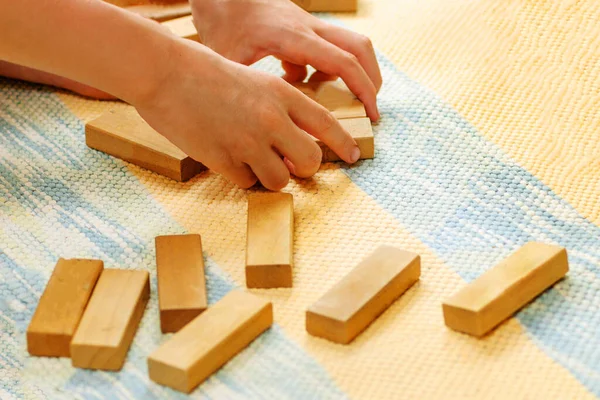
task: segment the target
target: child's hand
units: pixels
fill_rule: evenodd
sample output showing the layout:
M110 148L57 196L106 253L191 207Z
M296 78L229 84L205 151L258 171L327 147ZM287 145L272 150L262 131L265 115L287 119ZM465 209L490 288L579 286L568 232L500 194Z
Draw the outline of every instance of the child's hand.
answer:
M276 191L287 185L291 173L301 177L311 176L318 170L322 157L320 148L306 132L320 139L346 161L352 163L358 160L360 152L355 142L328 111L279 78L227 60L199 44L180 39L167 64L170 69L152 94L134 104L143 118L152 126L190 156L244 188L252 186L258 178L265 187Z
M311 65L320 72L314 78L327 79L329 75L342 78L348 86L365 105L369 117L375 121L379 116L376 103L376 96L382 84L382 79L372 44L367 37L332 25L320 20L301 9L289 0L191 0L195 23L202 43L231 60L249 65L270 54L282 60L286 72L285 79L291 81L303 80L306 76L306 66Z

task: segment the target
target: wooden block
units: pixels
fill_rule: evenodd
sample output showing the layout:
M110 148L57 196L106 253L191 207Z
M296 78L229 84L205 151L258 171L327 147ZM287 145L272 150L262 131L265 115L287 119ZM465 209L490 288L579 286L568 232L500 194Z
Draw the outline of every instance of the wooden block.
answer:
M348 344L364 330L402 294L420 278L420 256L389 246L381 246L365 259L307 310L306 315L306 329L312 335L324 338L340 344Z
M196 317L207 308L207 298L204 265L201 240L200 235L194 234L184 235L161 236L155 237L157 270L158 294L161 327L162 333L176 332Z
M374 145L374 137L370 120L369 118L353 118L351 119L341 119L339 121L343 128L349 132L355 140L361 152L360 159L373 159L375 150ZM322 158L323 162L341 161L340 157L323 143L319 140L316 141L322 151Z
M196 28L193 22L193 17L190 15L182 17L163 22L162 25L170 30L174 34L179 37L188 39L196 41L199 41L199 39Z
M309 82L295 83L294 86L312 99L326 108L338 119L367 117L366 111L364 106L341 80L335 81L319 82Z
M293 198L291 194L278 192L269 192L267 193L253 193L248 196L247 242L246 255L246 283L248 288L265 288L292 287L293 249Z
M149 378L158 383L186 393L191 391L247 346L273 324L273 315L271 303L251 294L234 290L187 325L149 356L148 361Z
M60 258L58 261L42 295L36 310L27 329L27 348L30 355L39 356L70 357L69 345L84 312L86 306L98 279L103 269L103 264L102 260L64 259Z
M105 269L102 273L72 341L70 347L72 363L75 367L83 368L109 370L121 370L129 348L143 314L149 295L149 275L147 271Z
M164 137L157 132L144 121L133 107L128 107L121 109L108 111L96 119L86 124L86 143L89 147L111 155L178 181L186 181L206 169L202 164L192 159Z
M141 16L158 21L165 21L176 18L186 16L191 14L191 5L187 2L178 2L170 4L156 4L152 3L148 4L139 4L127 6L126 9Z
M488 271L443 303L443 312L446 325L452 329L479 337L486 334L568 273L568 258L566 249L557 246L534 242L530 242Z
M352 12L357 10L357 0L291 0L295 3L307 11L312 12Z

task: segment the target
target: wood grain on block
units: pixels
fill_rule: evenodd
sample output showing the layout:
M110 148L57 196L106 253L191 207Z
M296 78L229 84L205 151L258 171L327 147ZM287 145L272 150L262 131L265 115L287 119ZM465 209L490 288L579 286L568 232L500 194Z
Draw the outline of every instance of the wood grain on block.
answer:
M86 124L86 143L89 147L111 155L178 181L186 181L206 169L202 164L190 158L172 143L149 126L139 115L133 106L116 110L111 110L103 114L98 118Z
M568 258L566 249L556 246L542 243L530 242L489 270L443 303L443 312L446 325L452 329L479 337L484 335L494 328L552 285L566 275L568 271Z
M186 16L191 14L191 7L188 1L183 2L177 2L170 4L155 4L155 3L131 5L126 7L127 10L135 13L141 16L158 21L164 21L180 17Z
M343 128L350 133L355 140L361 152L359 159L372 159L374 156L374 137L371 124L370 119L365 117L366 118L361 118L343 119L339 121ZM322 161L325 162L340 161L340 157L322 142L317 139L317 143L320 147L322 151Z
M102 273L72 341L70 347L72 363L75 367L83 368L109 370L121 370L129 348L141 319L150 294L149 285L149 275L147 271L105 269Z
M158 236L155 240L156 250L158 293L161 329L163 333L176 332L205 310L207 306L206 282L201 240L200 235L194 234L184 235Z
M306 313L306 329L312 335L324 338L337 343L346 344L350 342L365 329L401 295L420 278L420 259L419 255L388 246L381 246L365 259L310 307Z
M37 308L27 329L27 348L30 355L39 356L69 357L70 353L69 345L80 321L99 277L103 269L103 262L99 260L73 259L64 259L59 259L40 299Z
M193 17L190 15L182 17L163 22L162 21L162 25L167 28L175 35L179 37L188 39L196 41L199 41L199 39L196 28L193 21Z
M351 12L357 10L357 0L291 0L307 11L312 12Z
M267 193L252 193L248 197L247 243L246 252L246 283L248 288L267 288L292 287L293 249L293 230L294 226L293 209L293 198L291 194L278 192L269 192Z
M234 290L204 312L184 327L148 357L149 378L158 383L186 393L190 392L242 350L272 325L273 315L271 303L251 294Z
M339 119L367 117L365 107L348 88L341 80L336 81L295 83L294 86L309 97L330 111L335 118Z

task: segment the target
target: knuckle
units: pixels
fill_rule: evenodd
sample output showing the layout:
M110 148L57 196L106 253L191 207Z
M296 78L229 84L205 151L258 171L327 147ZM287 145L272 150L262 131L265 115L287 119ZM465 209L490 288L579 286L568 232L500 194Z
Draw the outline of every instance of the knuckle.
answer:
M370 51L374 49L371 39L365 35L359 34L357 41L362 49L365 49Z
M359 61L357 57L353 54L348 52L345 52L343 58L344 56L344 60L345 64L346 64L353 67L354 68L358 66L359 65Z
M325 132L329 131L336 125L337 121L333 115L329 111L324 108L321 108L318 115L316 120L318 124L319 130L321 132Z
M262 131L274 132L279 130L282 124L281 112L273 106L266 106L258 109L257 112L258 121L262 128Z

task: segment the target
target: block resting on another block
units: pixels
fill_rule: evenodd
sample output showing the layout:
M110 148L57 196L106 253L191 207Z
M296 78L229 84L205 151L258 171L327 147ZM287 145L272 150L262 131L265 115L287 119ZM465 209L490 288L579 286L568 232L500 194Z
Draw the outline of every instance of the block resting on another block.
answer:
M273 315L271 303L251 294L234 290L209 308L175 334L148 357L148 368L150 379L158 383L186 393L190 392L220 368L272 325Z
M556 282L566 275L569 269L567 251L563 248L556 246L542 243L530 242L475 280L443 303L443 312L446 325L454 330L480 337L486 334Z
M324 338L340 344L348 344L365 329L399 297L420 278L420 256L389 246L381 246L359 264L309 308L306 313L306 329L312 335Z

